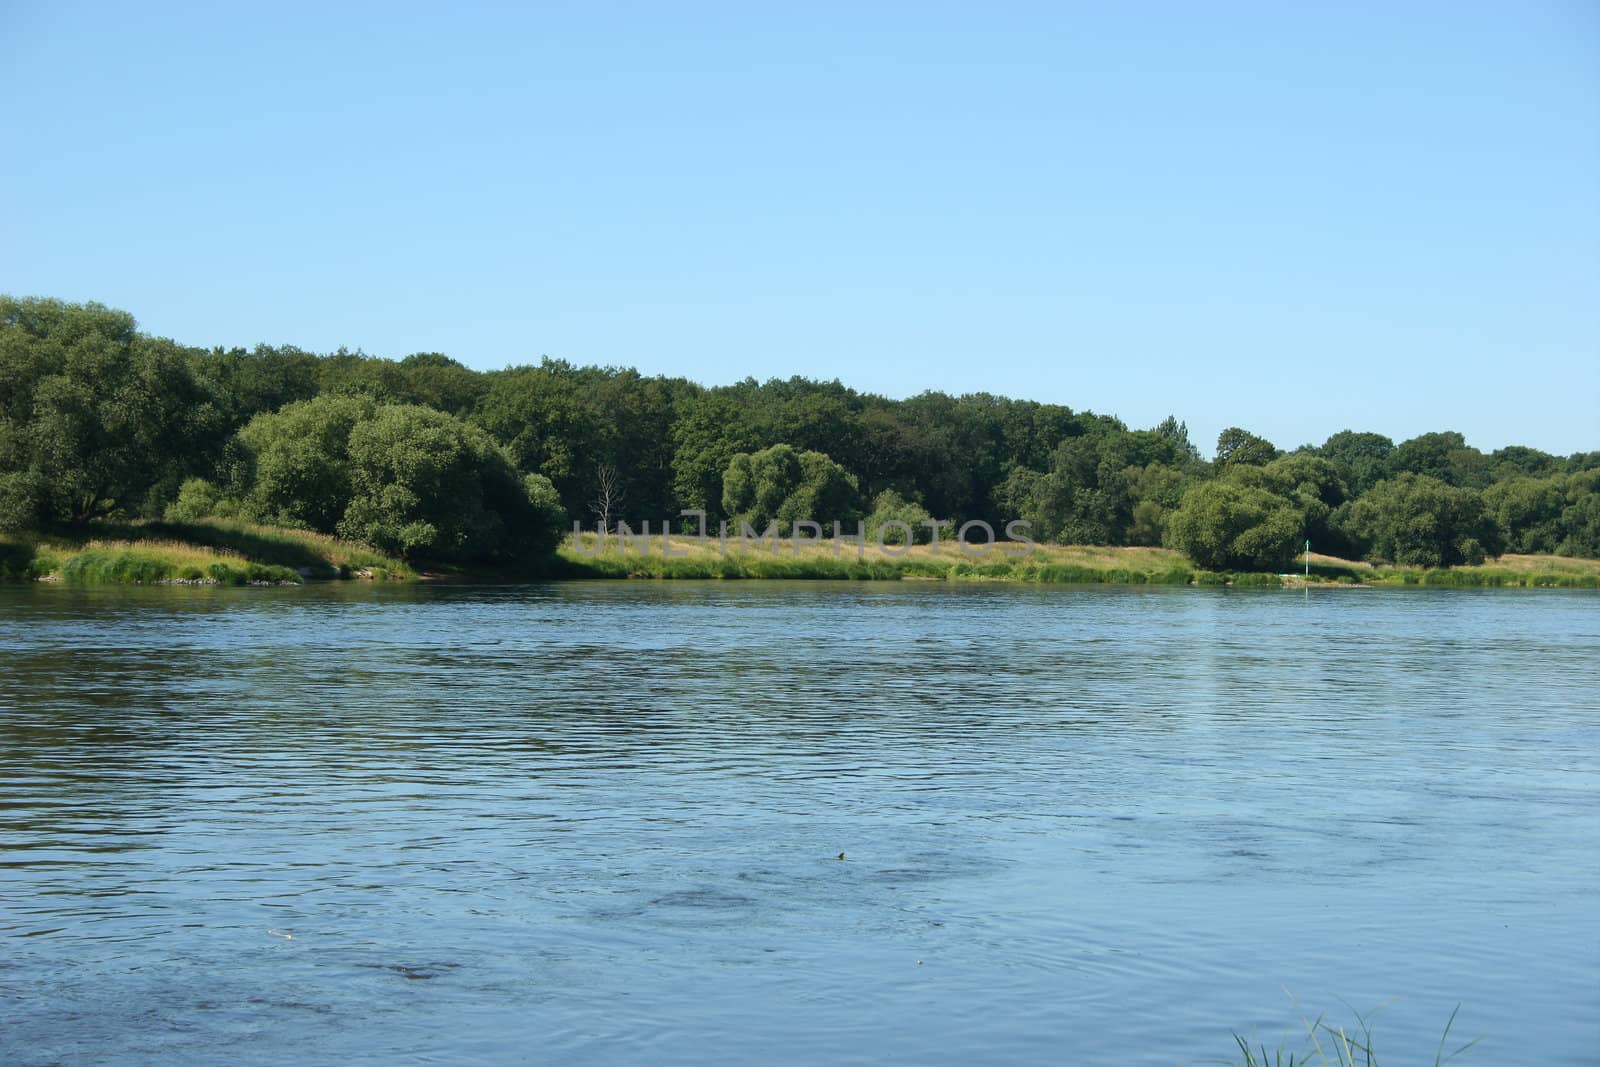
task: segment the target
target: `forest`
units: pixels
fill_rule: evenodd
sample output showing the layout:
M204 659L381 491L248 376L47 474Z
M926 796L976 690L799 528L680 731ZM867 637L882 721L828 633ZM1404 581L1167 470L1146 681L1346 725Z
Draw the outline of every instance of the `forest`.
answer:
M1206 456L1176 416L1137 430L1110 415L1022 399L927 392L900 401L857 391L839 382L790 377L712 387L617 367L576 366L553 359L481 373L437 352L390 360L344 350L322 355L292 347L200 348L144 334L130 313L95 304L0 296L0 530L76 528L104 520L190 520L215 515L337 535L411 560L503 564L548 555L571 526L680 522L685 508L759 529L811 519L874 532L896 518L920 533L939 522L1026 520L1034 541L1068 544L1169 546L1207 569L1278 570L1308 541L1330 555L1426 568L1476 562L1508 552L1600 557L1600 450L1561 457L1518 445L1484 453L1447 429L1396 442L1378 433L1343 430L1320 443L1283 447L1241 427L1226 429Z

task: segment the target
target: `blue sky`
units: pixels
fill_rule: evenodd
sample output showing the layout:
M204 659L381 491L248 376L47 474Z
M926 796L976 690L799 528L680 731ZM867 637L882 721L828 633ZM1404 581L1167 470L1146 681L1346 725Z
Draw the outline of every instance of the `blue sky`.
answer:
M1600 448L1600 13L1591 2L1300 4L536 4L454 10L445 5L64 5L0 0L1 194L0 291L102 301L134 312L146 330L196 344L292 343L321 352L345 345L390 357L437 349L481 369L553 356L719 383L800 373L898 397L929 389L1006 393L1116 414L1138 428L1175 412L1207 453L1221 428L1238 423L1290 447L1350 426L1403 437L1455 428L1485 450L1518 442L1561 452Z

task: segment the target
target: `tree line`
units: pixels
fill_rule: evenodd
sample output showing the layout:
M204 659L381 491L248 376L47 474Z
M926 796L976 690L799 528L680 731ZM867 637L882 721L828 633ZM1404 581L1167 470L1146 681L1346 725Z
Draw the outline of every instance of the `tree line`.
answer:
M505 562L548 554L566 524L676 519L684 509L702 510L711 524L839 520L898 538L904 521L922 540L938 522L1027 520L1034 541L1175 547L1218 569L1281 569L1305 539L1333 554L1428 567L1476 561L1508 551L1600 556L1600 451L1563 457L1516 445L1484 454L1453 431L1430 432L1397 444L1380 434L1348 431L1288 451L1240 427L1224 430L1208 460L1175 417L1138 430L1109 415L993 395L928 392L900 401L799 377L714 387L612 367L576 366L557 360L479 373L437 352L392 361L345 350L323 356L291 347L197 348L141 333L131 315L96 304L0 297L0 527L22 529L85 524L107 516L183 519L224 514L341 535L418 560Z

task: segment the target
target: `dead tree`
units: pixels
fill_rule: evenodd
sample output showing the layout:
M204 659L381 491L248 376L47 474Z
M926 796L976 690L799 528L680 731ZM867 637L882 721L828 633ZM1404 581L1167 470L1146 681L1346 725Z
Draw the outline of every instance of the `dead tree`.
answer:
M615 467L607 463L601 463L596 465L596 495L589 505L597 518L599 531L602 535L610 530L612 517L620 508L625 497L621 476Z

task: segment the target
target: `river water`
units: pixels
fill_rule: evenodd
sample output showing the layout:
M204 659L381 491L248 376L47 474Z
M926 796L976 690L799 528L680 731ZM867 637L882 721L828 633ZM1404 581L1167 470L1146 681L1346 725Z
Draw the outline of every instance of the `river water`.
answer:
M0 1063L337 1063L1199 1063L1228 1057L1234 1031L1298 1050L1301 1018L1373 1010L1380 1063L1430 1062L1456 1004L1452 1044L1483 1038L1459 1063L1594 1064L1600 1055L1600 596L1585 591L1084 589L1004 585L636 582L527 586L343 585L249 590L0 587Z

